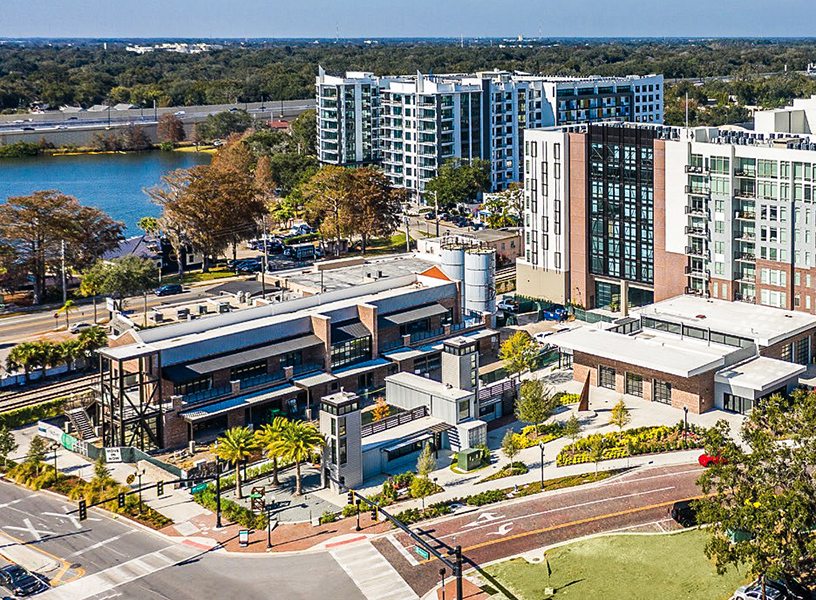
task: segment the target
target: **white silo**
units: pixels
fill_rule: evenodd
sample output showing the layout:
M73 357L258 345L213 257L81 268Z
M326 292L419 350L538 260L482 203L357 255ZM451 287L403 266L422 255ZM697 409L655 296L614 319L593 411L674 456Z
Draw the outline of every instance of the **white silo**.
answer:
M443 241L441 248L441 268L445 275L452 279L460 282L461 301L461 305L465 307L465 252L464 245L459 242L452 239L447 239Z
M477 248L466 249L465 256L465 310L481 313L494 313L496 301L495 278L496 250L489 248Z

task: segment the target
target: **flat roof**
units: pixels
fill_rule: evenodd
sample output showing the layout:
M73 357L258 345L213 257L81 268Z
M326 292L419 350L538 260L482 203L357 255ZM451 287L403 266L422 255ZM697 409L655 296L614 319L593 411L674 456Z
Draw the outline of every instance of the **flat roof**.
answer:
M719 371L715 375L715 382L751 389L761 393L771 391L793 378L797 377L806 371L806 366L766 357L757 357L747 361L733 365Z
M470 392L457 388L448 386L440 382L408 372L401 372L386 377L384 381L423 392L428 393L438 397L456 401L473 396L474 392Z
M582 352L609 359L687 378L725 365L725 357L739 349L729 346L721 345L649 330L633 335L626 335L590 326L574 329L547 337L548 341L561 348Z
M685 295L672 298L632 311L638 315L652 317L752 339L761 346L766 347L811 328L816 328L816 317L803 312L786 310L747 303L734 302Z
M285 384L277 387L227 399L216 403L200 407L192 407L187 410L181 410L180 415L189 422L201 421L230 411L240 407L246 407L270 401L292 395L296 397L302 390L294 385Z
M406 254L367 260L365 263L318 271L300 269L296 271L276 273L276 277L292 285L325 292L349 288L379 280L423 272L439 263L424 258L420 258L412 254Z
M378 447L387 447L393 445L396 440L405 441L411 439L421 438L431 427L444 423L444 421L438 418L426 416L395 427L390 428L362 438L362 452L369 451Z

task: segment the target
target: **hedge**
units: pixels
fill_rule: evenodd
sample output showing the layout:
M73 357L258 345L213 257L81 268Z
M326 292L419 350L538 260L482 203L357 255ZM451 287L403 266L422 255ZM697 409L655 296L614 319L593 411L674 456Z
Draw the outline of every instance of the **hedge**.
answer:
M221 502L222 513L228 520L236 523L248 529L254 529L258 530L266 528L266 517L262 514L257 515L249 509L222 497ZM215 493L208 489L194 494L195 501L211 511L215 512L216 508L216 498Z
M65 398L60 398L38 404L11 410L0 414L0 425L4 425L10 429L21 427L42 420L62 415L64 411Z
M285 240L285 245L290 245L318 240L320 236L319 237L319 233L311 233L290 237Z

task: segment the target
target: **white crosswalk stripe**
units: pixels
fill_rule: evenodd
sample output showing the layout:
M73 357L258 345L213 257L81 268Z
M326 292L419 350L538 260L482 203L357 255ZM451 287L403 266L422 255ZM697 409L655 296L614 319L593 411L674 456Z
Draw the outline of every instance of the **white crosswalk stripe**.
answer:
M201 552L191 548L177 545L168 547L158 551L135 558L116 566L97 573L85 576L64 585L53 588L38 596L44 600L83 600L109 591L121 585L125 584L193 557Z
M350 577L368 600L418 600L418 595L412 590L388 561L368 541L345 548L331 551L332 555L341 567Z

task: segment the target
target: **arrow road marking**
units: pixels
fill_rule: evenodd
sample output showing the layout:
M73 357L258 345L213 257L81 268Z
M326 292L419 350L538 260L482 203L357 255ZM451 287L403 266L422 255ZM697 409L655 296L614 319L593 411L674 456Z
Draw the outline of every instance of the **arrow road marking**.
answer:
M472 522L462 526L463 528L476 527L480 527L485 525L490 522L503 519L505 517L502 515L496 515L495 513L487 512L479 514L476 520Z
M510 532L513 528L513 523L505 523L500 526L498 530L494 532L489 532L485 535L496 535L501 536L505 535Z

